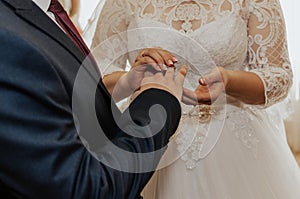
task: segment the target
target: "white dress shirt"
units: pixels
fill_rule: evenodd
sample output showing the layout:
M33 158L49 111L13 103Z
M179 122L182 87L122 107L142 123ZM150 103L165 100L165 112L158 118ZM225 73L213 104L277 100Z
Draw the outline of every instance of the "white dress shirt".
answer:
M36 5L40 7L40 9L44 11L44 12L48 14L48 9L50 5L51 1L52 0L32 0Z
M50 17L61 29L61 30L65 32L56 21L55 18L54 14L48 11L49 5L50 7L51 0L32 0L36 5Z

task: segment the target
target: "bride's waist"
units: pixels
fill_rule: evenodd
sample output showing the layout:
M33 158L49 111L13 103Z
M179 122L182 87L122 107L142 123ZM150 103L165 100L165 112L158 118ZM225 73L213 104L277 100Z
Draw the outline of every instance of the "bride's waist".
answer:
M202 104L194 106L184 105L182 105L182 115L185 117L196 118L204 121L211 118L212 115L226 114L240 110L244 105L245 104L236 99L231 97L227 97L225 101L223 103L217 102L210 105Z

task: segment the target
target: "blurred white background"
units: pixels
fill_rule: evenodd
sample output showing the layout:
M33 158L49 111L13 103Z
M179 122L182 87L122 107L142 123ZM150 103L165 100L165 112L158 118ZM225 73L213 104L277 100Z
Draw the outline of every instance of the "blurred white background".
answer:
M293 100L294 112L290 117L286 119L285 124L287 131L288 140L290 144L292 149L296 152L300 152L300 103L299 99L300 87L300 33L300 27L297 22L297 19L300 19L300 14L299 10L300 6L300 0L280 0L283 10L285 18L287 31L288 48L289 48L290 57L293 68L294 76L294 81L293 88L291 91L291 95Z

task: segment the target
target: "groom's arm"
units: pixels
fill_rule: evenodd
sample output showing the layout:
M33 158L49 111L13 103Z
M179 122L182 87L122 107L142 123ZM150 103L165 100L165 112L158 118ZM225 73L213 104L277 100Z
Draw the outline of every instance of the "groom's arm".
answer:
M106 165L94 158L83 145L77 133L73 119L73 114L70 105L70 101L62 80L45 55L26 41L22 40L19 36L1 29L0 34L0 72L0 153L1 159L0 163L1 173L0 178L2 190L4 189L13 196L22 198L133 198L140 192L151 176L151 172L143 174L126 172ZM165 118L165 124L156 136L146 139L137 139L128 135L123 131L132 130L141 135L150 135L154 133L151 127L141 130L137 125L130 123L130 119L123 114L117 114L117 118L122 118L123 129L114 127L109 131L103 126L113 143L117 146L133 153L150 152L161 147L166 144L168 139L177 127L180 116L180 108L178 100L167 92L158 90L147 90L134 101L126 112L130 113L136 124L145 125L149 123L148 109L145 109L145 105L160 104L166 111L159 110L154 117L154 123L158 123ZM109 144L101 147L100 159L109 158L112 165L120 165L129 168L133 165L141 167L146 166L140 159L129 159L104 149L108 149L114 145ZM106 108L98 108L98 119ZM160 155L154 158L153 167L157 164ZM101 101L108 99L99 97L95 99ZM103 91L99 90L100 96L104 96ZM102 106L96 102L96 106ZM112 122L109 120L102 123Z
M169 139L176 130L179 122L181 113L180 106L177 99L165 91L156 89L149 89L140 94L130 105L120 117L115 119L119 120L118 125L122 130L116 130L115 137L111 139L113 145L119 147L116 149L112 149L110 145L103 147L101 157L106 160L109 159L110 166L115 168L107 170L112 171L116 172L115 180L109 190L114 193L121 193L115 198L135 198L139 194L150 179L164 151ZM108 122L104 120L98 120L103 130L107 129L106 132L111 133L106 126ZM149 111L154 107L160 105L154 112ZM107 118L109 116L102 114L102 116ZM109 154L105 153L108 151L113 152ZM134 136L138 136L142 138L132 137ZM129 152L129 154L124 152L123 150ZM149 116L149 112L151 112L151 117ZM123 193L119 191L123 189ZM126 193L125 196L121 194Z
M125 112L121 115L112 101L104 85L100 83L97 90L96 97L86 97L94 94L86 88L92 88L94 83L87 73L79 84L77 89L81 92L77 96L82 102L80 107L76 106L75 114L78 119L81 131L80 134L87 138L90 148L97 153L100 163L111 168L104 169L116 175L108 174L113 177L113 181L105 187L109 187L109 194L115 194L115 198L133 198L139 193L149 180L161 157L170 136L176 131L181 114L181 111L178 99L166 91L158 89L149 89L144 91L133 101ZM101 130L96 129L98 124L93 123L94 119L92 113L95 108L97 116ZM106 135L108 139L105 143L99 134ZM150 153L156 151L153 155L148 155L143 153ZM107 184L112 179L103 181ZM99 187L95 182L95 190ZM104 188L102 193L107 193Z

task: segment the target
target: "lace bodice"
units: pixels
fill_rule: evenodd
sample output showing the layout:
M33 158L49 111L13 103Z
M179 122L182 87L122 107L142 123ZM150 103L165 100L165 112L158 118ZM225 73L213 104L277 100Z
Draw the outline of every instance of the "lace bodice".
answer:
M185 83L185 87L194 88L198 85L199 76L208 72L217 66L232 70L241 70L253 72L259 76L263 83L265 91L265 107L269 107L285 98L292 83L292 73L286 43L285 28L279 0L107 0L100 15L92 45L96 58L100 58L99 63L102 72L107 73L126 68L126 64L134 62L138 50L148 47L161 47L175 54L181 64L186 64L190 67ZM243 110L236 110L235 105L231 106L235 111L231 112L223 106L222 102L216 105L220 111L208 118L209 123L199 123L198 116L200 112L196 107L186 106L182 103L183 111L182 124L175 137L176 147L187 167L191 169L195 167L197 162L208 154L215 145L220 135L221 129L225 120L227 125L231 126L230 130L255 157L259 139L251 126L244 124L251 122L256 108L237 105ZM236 103L235 98L230 100Z
M166 28L177 31L191 38L199 43L207 52L216 65L230 69L237 70L248 70L257 74L263 82L265 90L265 105L269 106L285 98L292 81L292 73L288 56L286 41L284 22L280 6L278 0L110 0L105 3L101 13L92 46L93 48L110 37L114 36L116 38L107 47L117 49L124 48L128 51L128 45L133 46L142 46L141 43L149 45L156 44L155 40L157 37L151 37L150 33L139 31L138 35L122 34L125 31L150 27L155 27ZM135 53L128 53L120 57L115 64L115 67L111 67L107 72L121 69L116 67L120 67L125 68L127 58L131 63L134 59ZM178 46L178 42L174 40L172 49L187 47L184 45ZM173 39L165 35L160 34L166 41ZM166 48L162 42L159 46ZM198 56L194 51L193 56ZM194 59L190 55L189 59ZM187 53L185 49L183 52Z

